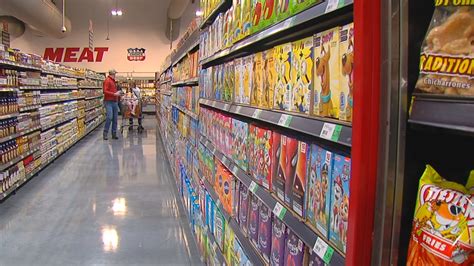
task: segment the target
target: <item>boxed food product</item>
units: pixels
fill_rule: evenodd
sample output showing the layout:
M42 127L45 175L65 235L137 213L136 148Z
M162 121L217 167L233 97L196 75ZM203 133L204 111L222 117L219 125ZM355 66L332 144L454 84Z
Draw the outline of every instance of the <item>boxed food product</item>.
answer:
M287 136L283 135L279 135L281 136L278 149L276 154L278 158L278 161L275 161L278 165L273 179L272 186L276 192L278 198L283 201L285 200L285 186L287 175L287 166L286 168L287 162Z
M352 121L353 99L353 77L354 55L354 37L353 29L354 27L353 22L342 27L340 33L340 42L339 46L341 58L341 70L340 83L341 89L340 102L339 111L340 109L339 118L342 120L348 121Z
M296 173L296 168L299 156L298 148L299 146L299 141L296 139L291 137L287 137L286 142L286 165L285 172L286 170L285 188L285 202L291 209L293 201L293 186L294 180Z
M232 119L231 117L226 115L224 118L223 125L224 123L224 142L225 140L224 146L224 150L223 150L225 155L230 155L232 150Z
M243 70L242 77L243 81L242 84L243 88L242 103L245 104L250 104L251 92L252 94L253 86L253 55L249 55L251 56L244 57L242 63L242 72Z
M262 106L264 85L264 79L263 58L263 54L264 53L260 52L254 55L253 62L253 88L251 94L251 105L260 107Z
M313 98L313 114L319 116L338 118L339 116L340 77L341 71L340 72L339 39L340 28L338 27L316 34L314 42L315 46L314 48L315 78Z
M351 164L351 158L335 154L333 160L332 181L331 210L329 238L335 245L345 252L346 250L347 238L348 218L349 204L350 186Z
M322 2L322 0L290 0L293 2L291 8L291 13L294 14L298 13L306 9L307 9L316 4Z
M419 182L419 186L407 258L407 265L473 265L474 261L474 240L473 236L474 230L472 201L474 194L474 172L472 170L465 186L454 182L447 181L436 172L431 166L427 165L425 170Z
M273 48L263 52L263 56L264 64L263 68L264 70L264 81L263 94L261 106L264 108L273 108L274 95L274 91L276 78L276 73L274 55L274 50Z
M241 167L244 171L248 171L248 149L247 151L248 143L248 124L239 120L232 118L232 130L233 150L232 157L235 163Z
M215 161L216 169L215 176L213 186L216 193L219 197L219 198L222 197L223 191L223 187L224 177L226 169L225 168L220 161L216 158L215 157Z
M239 223L241 227L243 232L246 234L248 231L248 225L249 205L250 197L248 188L244 185L242 183L239 187L239 216Z
M259 208L261 204L259 200L255 195L251 194L250 200L249 219L249 223L248 227L249 237L252 243L257 247L258 245L259 223Z
M228 224L227 221L224 227L225 227L225 234L224 241L225 243L223 253L224 256L229 265L233 265L233 261L234 243L235 235L232 229Z
M303 266L303 262L304 248L305 246L301 239L299 239L296 235L291 229L287 228L287 235L285 247L285 265Z
M214 208L215 212L214 225L214 233L215 239L220 249L222 250L224 246L225 223L225 219L222 213L218 208Z
M245 0L233 0L233 4L232 5L234 13L233 14L233 41L234 43L238 41L242 38L243 34L242 35L243 29L243 22L242 15L243 1Z
M268 129L257 127L256 130L256 148L258 152L257 157L258 158L256 170L257 176L257 180L261 181L261 185L267 189L271 190L272 168L272 131Z
M294 0L278 0L276 7L277 7L277 16L276 20L279 21L281 21L287 18L291 15L291 5L293 1Z
M242 5L243 3L242 10L242 23L243 27L242 34L241 38L243 38L249 35L250 35L252 28L252 0L242 0Z
M265 261L269 263L271 248L271 241L272 225L271 227L272 219L272 210L268 208L265 204L261 203L259 207L259 228L258 233L258 247Z
M237 188L236 182L237 182L235 177L226 169L223 172L223 188L221 202L222 200L222 205L225 211L232 216L236 215L236 210L234 200L235 195L237 195L236 187Z
M275 62L275 68L276 78L274 94L274 108L280 110L284 110L289 111L291 103L291 93L292 89L291 74L292 47L290 42L286 44L280 45L274 48Z
M257 126L253 124L250 124L249 127L248 145L249 157L249 173L250 171L252 177L258 182L256 183L261 183L258 179L257 172L258 152L256 140L257 141L256 135L257 133Z
M284 257L285 252L286 234L286 226L280 219L273 215L272 222L272 239L271 250L270 265L279 266L283 266L285 262Z
M328 233L330 210L330 203L331 189L329 180L332 174L332 167L333 157L331 152L322 148L314 144L311 147L310 164L309 168L308 185L306 216L311 225L317 228L320 233L328 238Z
M243 58L239 58L234 60L234 72L235 76L234 81L235 86L234 89L234 101L237 103L243 103L244 101L243 79Z
M234 260L235 264L232 265L246 266L250 266L254 265L250 262L241 245L237 238L234 238L234 253L235 255Z
M234 65L233 61L225 64L225 73L224 91L224 95L223 100L229 102L233 101L232 100L234 89L235 84L234 83L235 74L234 71Z
M326 265L322 259L311 249L309 249L309 266L324 266Z
M474 24L473 5L473 1L435 1L435 10L421 49L420 62L420 74L416 86L417 91L426 93L435 94L466 96L474 96L473 61L474 58L472 45L473 37L472 25Z
M303 217L305 216L305 198L307 177L307 170L308 172L307 166L309 159L309 145L303 141L299 141L298 146L298 154L293 181L292 206L293 210L299 215Z
M313 37L309 37L292 43L292 50L293 52L291 72L292 70L292 100L291 111L309 114L311 94L313 90Z

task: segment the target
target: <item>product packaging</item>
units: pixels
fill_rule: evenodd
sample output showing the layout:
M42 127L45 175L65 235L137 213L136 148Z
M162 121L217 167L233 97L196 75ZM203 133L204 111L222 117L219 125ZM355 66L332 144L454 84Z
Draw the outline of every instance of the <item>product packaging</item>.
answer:
M265 204L261 203L259 207L259 220L258 247L265 261L269 263L271 249L272 233L272 210L268 208Z
M319 116L337 118L339 117L340 76L341 72L340 64L341 60L339 52L339 37L340 29L338 27L316 34L314 42L315 46L314 50L315 76L313 99L313 114Z
M238 41L242 38L243 34L242 35L243 30L242 9L244 0L233 0L233 4L232 5L234 13L233 18L233 43L237 42Z
M242 34L241 38L244 38L251 34L252 28L252 0L242 0L242 23L243 27Z
M274 23L276 16L277 12L276 8L277 0L254 0L253 17L253 24L252 33L254 33L264 29Z
M271 250L270 265L279 266L284 266L285 259L284 258L285 251L286 235L286 226L280 219L273 215L272 222L272 241Z
M232 229L228 224L226 221L224 228L225 226L225 231L224 244L225 242L223 253L224 256L229 265L233 265L233 259L234 243L235 235Z
M326 265L322 259L311 249L309 249L309 266L324 266Z
M242 66L243 84L242 83L243 88L242 103L245 104L250 104L251 95L253 88L253 55L249 55L251 56L244 57L242 62Z
M291 15L291 5L293 1L294 0L278 0L277 3L276 8L277 6L277 16L276 20L279 21L281 21L287 18Z
M234 202L234 198L237 193L236 188L237 187L236 182L237 182L235 177L226 169L224 169L223 182L223 188L221 202L222 200L222 205L225 211L232 216L236 215L236 211Z
M257 126L253 124L250 124L249 127L248 145L249 157L249 173L250 171L252 177L256 180L258 184L261 184L261 182L258 178L257 171L258 155L257 134Z
M307 171L308 171L307 167L309 159L309 145L303 141L298 141L298 155L295 169L296 169L293 179L292 206L293 210L299 215L303 217L305 216L305 199L307 175Z
M247 187L245 185L241 184L239 188L240 189L239 194L239 223L244 233L247 234L248 230L248 225L249 205L250 200L249 195L249 191Z
M341 58L341 68L340 83L341 89L340 102L339 111L340 109L339 118L342 120L352 122L353 98L353 76L354 54L354 36L353 29L354 27L353 22L342 27L340 33L340 42L339 46Z
M274 55L274 50L273 48L263 52L263 56L264 64L263 68L264 74L264 84L262 101L261 106L264 108L273 108L274 94L274 90L276 83L276 73Z
M233 152L232 157L235 163L241 167L244 171L248 171L248 149L247 151L248 143L248 124L239 120L232 118L232 126Z
M244 101L243 79L243 62L242 58L239 58L234 60L234 72L235 76L234 83L235 84L234 91L234 99L235 103L243 103Z
M275 62L276 84L274 92L274 108L278 110L284 110L289 111L291 103L291 93L292 89L291 74L292 47L292 46L291 43L281 45L274 47Z
M214 233L215 239L220 249L222 250L224 246L225 222L225 219L223 215L219 209L217 208L215 208L215 217L214 222L215 220L214 227Z
M262 107L263 98L264 90L264 79L263 58L263 54L264 53L260 52L254 55L253 62L253 86L251 94L251 105L255 106Z
M474 194L474 171L471 172L468 178L466 186L445 180L428 164L419 182L419 186L407 258L407 265L464 265L466 266L474 264L474 219L473 214L474 209L472 201Z
M299 239L296 235L291 229L287 228L287 237L285 247L285 265L303 266L303 262L304 248L305 246L301 239Z
M256 247L258 247L259 224L260 223L259 218L259 208L262 203L259 200L255 195L251 194L250 202L249 219L249 225L248 227L249 237L251 241L254 245Z
M272 131L271 153L271 180L269 188L272 192L276 192L277 183L278 169L280 164L281 146L281 134L275 131Z
M291 69L292 73L292 100L291 111L307 114L309 115L311 94L313 90L313 37L309 37L292 43L292 65Z
M257 176L257 180L261 181L261 185L267 189L271 190L272 168L272 131L268 129L258 127L256 134L256 144L258 153L257 172L256 170Z
M322 2L322 0L289 0L292 1L291 12L293 14L295 14L307 9L316 4Z
M274 162L278 164L273 180L274 180L273 185L274 191L276 191L277 196L281 201L285 201L285 185L287 177L287 172L286 168L287 162L287 136L281 134L281 138L279 144L279 148L277 151L278 161Z
M335 154L333 159L332 182L331 208L330 227L329 236L331 241L339 248L345 252L346 250L348 221L349 205L350 185L351 163L351 158Z
M243 250L241 245L237 238L234 238L234 253L235 255L234 260L235 264L232 265L247 266L251 266L253 265L249 260L247 256Z
M296 171L296 167L298 162L299 154L299 141L296 139L291 137L287 137L286 142L286 166L285 171L286 169L285 190L285 202L291 209L293 205L293 186L295 179Z

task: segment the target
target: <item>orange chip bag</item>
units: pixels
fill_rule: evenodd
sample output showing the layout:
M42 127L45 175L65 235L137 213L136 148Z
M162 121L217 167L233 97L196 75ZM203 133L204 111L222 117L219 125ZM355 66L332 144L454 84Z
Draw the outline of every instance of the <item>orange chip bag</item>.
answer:
M467 183L467 187L453 182L447 181L440 176L431 166L427 166L419 182L419 187L412 228L407 260L407 265L474 265L474 171L472 171Z

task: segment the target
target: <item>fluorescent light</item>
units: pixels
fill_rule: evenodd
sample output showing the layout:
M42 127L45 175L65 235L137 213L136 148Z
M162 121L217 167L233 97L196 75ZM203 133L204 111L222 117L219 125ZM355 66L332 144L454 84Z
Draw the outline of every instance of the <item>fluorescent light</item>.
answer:
M117 12L118 17L119 16L122 16L123 13L121 9L120 8Z
M199 17L203 16L203 11L199 9L200 10L197 10L195 14L196 14L197 17Z
M111 12L112 16L117 16L118 12L117 14L117 10L113 9Z

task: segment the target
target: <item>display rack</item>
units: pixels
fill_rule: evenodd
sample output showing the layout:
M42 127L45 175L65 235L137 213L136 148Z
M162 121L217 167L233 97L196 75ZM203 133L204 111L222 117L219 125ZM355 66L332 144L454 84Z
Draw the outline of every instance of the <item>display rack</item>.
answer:
M197 78L193 78L182 81L175 82L170 85L174 87L187 86L194 86L198 85L199 78L195 77Z
M232 4L232 0L221 0L210 14L204 19L200 25L200 29L202 29L211 24L220 13L226 11Z

